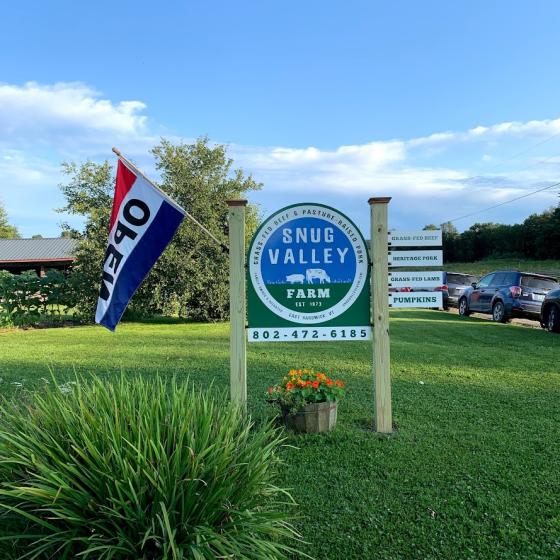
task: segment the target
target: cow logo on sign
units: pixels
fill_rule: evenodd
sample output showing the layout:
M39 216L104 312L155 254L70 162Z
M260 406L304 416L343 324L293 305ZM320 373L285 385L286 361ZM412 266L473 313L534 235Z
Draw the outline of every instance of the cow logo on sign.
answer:
M282 320L293 324L306 325L328 324L341 316L352 307L368 283L368 259L365 241L357 228L346 216L334 209L320 204L308 203L283 208L268 218L255 234L249 253L249 280L255 295L266 310ZM249 305L249 322L256 327L259 322ZM343 325L368 324L366 304L366 320L357 323L342 321Z

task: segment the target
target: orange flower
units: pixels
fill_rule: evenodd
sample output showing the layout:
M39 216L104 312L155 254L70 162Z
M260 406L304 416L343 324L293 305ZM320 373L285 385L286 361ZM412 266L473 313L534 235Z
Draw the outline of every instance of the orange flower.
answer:
M334 383L332 380L333 379L327 379L326 382L327 386L331 387Z
M288 382L286 386L286 388L288 391L293 389L294 388L294 384L292 382Z
M318 381L314 381L313 380L312 385L315 390L317 390L319 386L319 382Z
M344 383L342 381L338 380L335 383L338 387L343 388L344 388Z

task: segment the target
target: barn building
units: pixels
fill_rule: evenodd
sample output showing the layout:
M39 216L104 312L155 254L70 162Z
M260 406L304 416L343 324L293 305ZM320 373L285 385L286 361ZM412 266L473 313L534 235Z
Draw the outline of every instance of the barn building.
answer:
M74 255L77 244L76 240L69 238L51 238L25 239L0 239L0 270L6 270L15 274L19 274L24 271L33 270L42 277L48 269L68 270L76 260Z

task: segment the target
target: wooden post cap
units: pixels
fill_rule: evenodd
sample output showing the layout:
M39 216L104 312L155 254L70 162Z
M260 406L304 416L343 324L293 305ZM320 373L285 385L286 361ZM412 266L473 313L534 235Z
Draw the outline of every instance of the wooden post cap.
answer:
M230 199L232 200L227 200L227 202L228 206L232 207L233 206L246 206L248 202L246 199Z
M392 198L393 197L371 197L368 201L369 205L376 204L382 204L382 203L386 204L390 202Z

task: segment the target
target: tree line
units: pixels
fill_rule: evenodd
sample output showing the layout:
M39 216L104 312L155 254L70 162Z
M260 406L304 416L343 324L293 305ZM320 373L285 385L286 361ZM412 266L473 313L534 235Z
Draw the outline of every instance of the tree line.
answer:
M560 259L560 204L555 207L540 213L531 215L521 223L509 225L490 222L473 224L470 228L460 233L451 222L442 224L444 259L448 262L473 262L489 258L504 257L526 258L539 260L550 259ZM423 229L440 229L431 224Z

